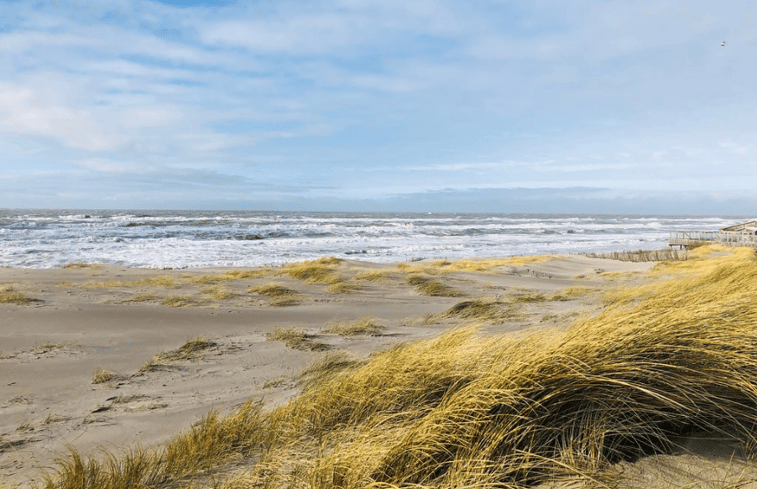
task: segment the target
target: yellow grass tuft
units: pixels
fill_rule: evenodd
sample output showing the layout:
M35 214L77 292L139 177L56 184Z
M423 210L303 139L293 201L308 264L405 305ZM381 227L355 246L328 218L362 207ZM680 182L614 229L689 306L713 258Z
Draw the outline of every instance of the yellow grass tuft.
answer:
M280 341L285 343L288 347L299 350L316 351L321 351L329 349L329 345L316 341L316 336L309 333L303 329L290 327L288 328L276 328L273 332L266 335L268 341Z
M271 269L261 268L262 269L244 270L232 270L221 273L213 274L189 275L183 276L186 280L192 283L203 284L214 284L222 282L250 279L256 279L266 277L272 273Z
M327 292L339 294L346 294L354 292L361 289L363 287L358 283L341 280L327 286L326 289Z
M93 269L98 269L100 266L97 264L81 262L74 262L70 263L63 264L61 268L66 269L86 269L84 268Z
M235 294L229 290L219 285L215 285L215 286L202 289L201 293L208 295L214 299L220 301L224 300L228 300L236 296Z
M33 301L31 299L17 291L11 286L6 285L4 286L0 286L0 303L11 304L24 305Z
M116 281L102 282L90 281L83 284L83 287L88 288L121 288L144 287L160 287L168 289L175 288L177 285L176 281L170 276L162 276L158 277L150 277L139 280L129 281Z
M598 291L599 289L595 287L583 286L572 286L561 290L552 295L551 300L563 301L570 300L592 294Z
M414 286L419 293L427 296L446 297L459 297L465 295L460 291L453 288L436 279L431 278L420 274L412 274L405 278L405 282Z
M340 260L334 257L325 258L286 265L282 269L282 273L286 274L293 278L304 281L308 283L332 284L344 281L336 272L341 262Z
M170 295L166 297L161 301L162 305L170 307L183 307L190 306L194 304L192 298L186 295Z
M518 309L509 302L500 300L493 298L479 298L471 300L467 300L459 302L438 317L443 318L453 318L469 320L486 321L500 321L510 319L516 319L520 317Z
M510 266L522 266L528 264L542 263L551 259L557 258L556 256L544 255L535 255L531 256L516 256L508 258L494 259L495 258L479 259L443 260L435 262L431 265L443 270L450 271L484 272L495 270L495 269Z
M371 317L366 316L351 322L340 322L328 325L321 330L321 332L326 333L336 334L344 336L371 335L378 335L384 330L384 326L378 323L376 319Z
M290 288L274 283L267 283L249 288L248 293L256 293L261 296L268 297L270 306L287 306L299 304L303 299L300 293Z
M177 363L185 361L197 361L202 359L206 351L217 346L217 343L203 336L189 339L180 347L174 350L159 352L139 368L138 373L143 373L165 369L176 365Z
M398 274L397 270L390 269L388 270L374 270L358 272L354 277L358 280L362 280L381 283L389 279L397 278Z
M105 383L118 378L118 374L113 371L101 368L97 368L93 375L92 384L100 384Z

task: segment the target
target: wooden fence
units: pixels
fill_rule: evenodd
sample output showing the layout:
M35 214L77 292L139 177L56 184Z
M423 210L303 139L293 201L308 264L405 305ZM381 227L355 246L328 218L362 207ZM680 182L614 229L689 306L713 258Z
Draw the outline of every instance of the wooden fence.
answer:
M757 247L757 235L752 233L744 232L714 231L680 231L680 232L670 232L669 246L677 246L689 248L713 243L734 246L746 246Z

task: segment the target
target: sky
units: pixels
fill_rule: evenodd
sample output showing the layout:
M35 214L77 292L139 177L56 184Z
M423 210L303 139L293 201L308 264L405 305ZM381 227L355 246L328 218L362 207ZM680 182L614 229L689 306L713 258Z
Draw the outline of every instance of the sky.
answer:
M0 208L226 209L348 211L545 212L757 215L757 3L752 0L481 0L167 1L127 0L0 1Z

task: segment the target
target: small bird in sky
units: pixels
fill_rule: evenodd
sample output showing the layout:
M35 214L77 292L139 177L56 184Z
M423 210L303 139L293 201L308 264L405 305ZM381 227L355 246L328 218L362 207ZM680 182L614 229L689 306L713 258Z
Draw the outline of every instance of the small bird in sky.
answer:
M724 39L720 44L721 47L725 47L726 43L726 42Z

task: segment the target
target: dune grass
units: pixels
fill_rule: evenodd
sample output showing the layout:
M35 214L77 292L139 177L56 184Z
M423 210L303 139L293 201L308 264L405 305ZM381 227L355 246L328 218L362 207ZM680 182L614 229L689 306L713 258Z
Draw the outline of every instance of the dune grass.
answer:
M0 304L10 304L23 305L28 304L34 300L17 291L13 287L9 285L0 285Z
M159 287L169 289L177 287L178 285L175 279L166 275L167 276L154 277L150 277L139 280L127 281L111 281L103 282L91 281L87 282L82 285L85 288L122 288L145 287Z
M329 349L329 345L317 341L315 335L309 333L303 329L290 327L288 328L276 328L273 332L266 335L266 338L270 341L280 341L284 343L290 348L307 351L321 351Z
M93 373L92 384L99 384L106 383L117 378L118 378L118 374L111 370L101 368L97 368Z
M215 286L207 287L201 290L201 293L206 295L216 300L221 301L228 300L234 298L236 294L224 287L220 285L213 285Z
M283 266L281 273L296 279L315 284L332 284L345 281L336 271L342 261L334 257L325 257L315 260L295 263Z
M466 300L459 302L446 311L439 315L439 318L458 319L492 322L519 318L521 314L516 306L515 308L510 302L488 297L484 297L471 300Z
M66 269L97 269L101 266L98 264L82 262L74 262L70 263L63 264L61 268Z
M555 256L547 255L534 255L530 256L515 256L507 258L468 259L450 260L442 260L432 263L432 266L444 271L457 271L480 272L485 272L494 270L498 268L510 266L522 266L530 264L542 263L551 259L555 258Z
M459 297L465 295L465 294L458 290L453 288L437 279L432 278L418 273L409 275L405 278L405 282L415 287L416 291L423 295L439 297Z
M355 292L362 288L361 284L353 281L348 281L343 279L341 280L330 284L326 287L326 291L331 293L340 294L347 294Z
M193 305L195 303L192 298L186 295L169 295L163 299L160 303L165 306L172 307L185 307Z
M264 268L259 269L245 270L230 270L225 272L213 274L190 275L186 275L182 278L191 283L202 284L215 284L232 281L248 279L256 279L266 277L272 273L271 269Z
M144 373L164 369L175 365L180 362L191 361L197 361L203 358L204 353L208 350L218 346L218 343L203 336L188 339L182 346L174 350L159 352L139 368L138 373Z
M321 332L335 334L348 337L362 335L379 335L385 328L374 318L367 316L366 317L362 317L350 322L339 322L328 325L321 330Z
M299 304L305 298L298 292L290 288L274 283L267 283L252 287L247 291L250 293L255 293L263 297L267 297L271 306L286 306Z
M710 250L693 261L672 262L661 267L647 285L629 290L598 314L578 320L568 329L534 329L519 334L483 335L476 325L454 329L436 338L395 346L363 362L352 362L340 355L315 368L300 395L284 405L267 411L252 402L222 419L213 413L160 450L137 450L103 459L83 459L75 452L61 463L58 474L46 482L48 489L152 488L163 489L204 484L221 489L263 488L420 489L464 488L477 489L578 486L616 487L622 474L616 469L617 462L632 462L644 456L671 452L679 438L704 431L739 442L749 458L757 456L757 291L755 252ZM457 317L487 317L502 306L494 300L464 301L449 310ZM681 487L695 487L684 474ZM740 487L727 481L711 487ZM757 483L743 476L737 484Z

